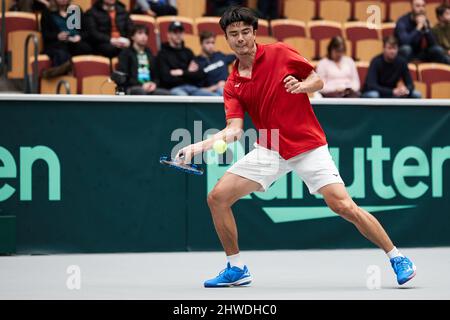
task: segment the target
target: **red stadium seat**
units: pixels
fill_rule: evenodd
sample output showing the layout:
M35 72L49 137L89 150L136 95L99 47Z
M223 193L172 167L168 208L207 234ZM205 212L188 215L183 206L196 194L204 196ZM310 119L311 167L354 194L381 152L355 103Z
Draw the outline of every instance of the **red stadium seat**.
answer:
M408 68L410 72L411 77L413 80L414 81L418 81L418 72L417 65L413 63L408 63Z
M269 22L266 20L262 19L258 19L258 26L257 35L262 36L269 36Z
M320 9L319 14L322 19L332 21L343 23L350 19L351 11L351 6L350 2L343 0L321 0L320 3Z
M379 30L375 29L368 29L366 22L348 22L344 24L344 33L346 38L352 42L352 57L356 59L358 57L357 50L357 42L363 40L380 40L380 34ZM366 58L365 60L370 60ZM378 48L373 49L379 49Z
M305 22L312 20L316 15L316 5L315 1L311 0L285 0L284 7L284 16L289 19L293 19L298 20Z
M366 61L360 61L355 63L357 68L358 74L360 81L361 90L363 88L368 71L370 63Z
M307 25L307 32L310 36L315 42L315 56L318 60L320 57L320 41L324 39L328 39L338 35L343 37L343 31L341 27L341 23L336 22L332 21L310 21Z
M197 32L197 34L199 34L204 31L208 31L212 32L216 35L223 35L224 33L221 28L219 24L220 17L201 17L195 19L195 24Z
M148 45L154 55L156 55L158 51L157 43L156 22L154 18L147 15L130 15L130 19L132 20L134 24L140 24L145 25L148 29L149 33L148 38Z
M396 24L393 22L386 22L388 23L383 23L381 27L381 34L383 40L386 36L394 35L394 32Z
M450 81L439 81L441 82L436 82L432 84L431 85L431 95L430 93L431 98L436 99L450 99Z
M156 21L160 35L161 43L167 42L167 38L168 28L171 22L176 21L178 21L184 25L186 35L187 34L196 34L195 29L194 20L190 18L178 16L164 16L156 18Z
M94 76L105 76L109 77L111 68L109 58L101 56L91 55L80 55L72 58L74 75L77 79L78 93L82 93L84 89L82 84L84 78Z
M315 44L314 40L308 38L300 37L288 37L283 40L283 42L291 46L297 50L302 56L311 62L315 57Z
M10 11L5 13L5 36L7 40L10 32L21 31L38 31L38 28L36 16L34 13L20 12L14 12ZM2 18L0 16L0 27L2 23ZM6 43L6 50L8 50L8 43Z
M177 0L176 2L179 15L189 17L194 19L200 17L204 16L206 12L206 0Z
M410 1L400 0L402 1L391 0L390 3L390 21L396 22L400 17L406 14L411 11L411 3Z
M431 93L431 84L438 82L450 81L450 66L445 64L433 63L423 63L418 65L419 80L427 84L429 98Z
M306 37L306 24L301 21L284 19L271 20L272 35L280 41L282 41L286 38L295 37Z
M352 0L354 1L350 1L354 4L354 14L353 18L355 18L355 20L362 21L367 21L367 20L373 13L373 11L371 11L367 12L369 7L372 6L376 6L380 8L381 14L380 19L380 23L385 20L386 14L386 6L384 2L377 0Z

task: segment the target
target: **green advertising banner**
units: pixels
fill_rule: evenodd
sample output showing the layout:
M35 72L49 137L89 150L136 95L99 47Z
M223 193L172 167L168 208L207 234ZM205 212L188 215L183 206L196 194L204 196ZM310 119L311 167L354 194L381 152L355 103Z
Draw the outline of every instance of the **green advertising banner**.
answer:
M221 250L206 202L207 194L231 164L253 148L252 134L229 146L223 157L210 151L203 156L204 176L192 176L162 167L159 163L160 155L168 155L179 147L201 139L223 128L225 124L222 103L128 101L124 99L110 101L0 101L0 216L15 216L17 253L139 252L154 251ZM399 247L450 246L450 108L444 106L396 105L345 105L345 100L340 104L315 105L315 112L327 135L330 150L350 193L358 204L374 214L380 221ZM306 187L295 174L288 174L274 183L267 193L254 193L238 201L233 208L238 226L240 246L243 250L274 249L345 248L373 247L351 224L331 212L319 196L310 195ZM246 134L252 132L252 123L246 118Z

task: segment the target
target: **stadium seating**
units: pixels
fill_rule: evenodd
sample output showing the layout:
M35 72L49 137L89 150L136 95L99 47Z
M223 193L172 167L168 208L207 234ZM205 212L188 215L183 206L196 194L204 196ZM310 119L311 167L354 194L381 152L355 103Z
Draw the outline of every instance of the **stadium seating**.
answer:
M220 35L224 34L219 24L220 17L202 17L200 18L196 18L195 21L195 29L197 30L197 34L199 34L204 31L208 31L212 32L216 35Z
M394 22L395 22L402 16L411 11L411 6L410 1L395 1L391 0L390 3L390 20Z
M264 44L271 44L277 42L277 39L273 37L267 36L258 36L256 39L257 43Z
M359 61L355 63L357 68L358 74L360 81L361 90L362 90L364 85L370 63L366 61Z
M73 4L80 6L80 7L84 13L85 12L91 8L92 6L93 1L91 0L73 0L72 3Z
M322 19L332 21L343 23L350 19L351 10L351 6L350 2L343 0L321 0L320 3L320 9L319 14Z
M423 98L427 98L428 94L428 92L427 85L425 83L418 81L414 81L414 89L420 92L422 97Z
M149 32L148 37L148 45L154 55L156 54L158 50L157 39L157 33L156 22L154 18L147 15L136 15L132 14L134 15L130 15L130 19L132 20L134 24L141 24L145 25L148 29Z
M182 23L185 29L185 33L188 34L196 34L194 20L190 18L186 17L176 16L164 16L156 18L156 21L160 35L161 43L167 42L167 38L168 28L171 22L176 21L178 21Z
M294 19L302 21L307 22L311 20L315 17L316 11L316 6L315 1L311 0L286 0L284 6L284 16L289 19Z
M257 35L260 36L269 36L269 23L268 21L263 19L259 19L258 22L258 26Z
M201 46L199 38L199 36L195 35L185 34L184 38L185 46L193 51L195 55L199 55L201 52Z
M434 63L423 63L418 65L419 80L427 84L428 94L429 99L431 95L431 85L438 82L450 81L450 66L444 64Z
M351 56L355 59L364 60L369 61L376 53L380 52L380 32L376 29L372 29L368 28L366 22L348 22L344 24L344 33L346 38L352 42L352 47Z
M367 12L369 7L372 6L377 6L380 8L381 12L381 17L380 15L381 20L380 22L384 21L386 16L386 6L384 2L376 0L371 0L367 1L365 0L359 1L360 0L355 0L351 2L354 3L354 14L353 18L356 20L361 21L367 21L368 18L373 14L372 10L368 12Z
M395 25L396 25L395 22L389 22L385 23L382 23L381 30L381 36L383 40L386 36L394 35Z
M341 23L336 22L332 21L326 21L320 20L322 21L311 21L307 23L307 32L310 36L315 42L315 55L317 59L320 57L320 41L325 39L329 39L335 36L343 36L343 32L341 27Z
M206 0L177 0L177 5L178 13L180 16L184 16L189 17L194 19L202 16L205 15L206 11Z
M276 20L272 20L271 23L272 35L280 41L282 41L286 38L297 37L306 37L306 24L302 21L286 19L278 19Z
M112 82L109 76L101 75L95 75L93 76L87 76L82 78L82 87L81 94L95 94L110 95L114 95L116 86L114 82Z
M304 57L310 61L312 61L315 57L315 44L314 40L308 38L300 37L288 37L283 40L283 42L288 44L294 48Z
M109 77L111 68L110 65L110 60L107 58L102 56L88 55L80 55L72 58L74 75L77 79L77 92L81 94L87 92L93 93L91 88L85 88L83 84L88 84L93 85L94 83L98 85L99 78L89 78L89 81L83 81L83 79L87 77L100 76Z
M450 99L450 81L440 81L431 84L431 92L430 96L431 98L442 99Z

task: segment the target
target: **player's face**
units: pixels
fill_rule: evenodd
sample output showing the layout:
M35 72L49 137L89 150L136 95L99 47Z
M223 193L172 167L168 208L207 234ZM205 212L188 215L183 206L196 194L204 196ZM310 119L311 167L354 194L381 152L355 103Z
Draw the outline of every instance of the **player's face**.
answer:
M145 46L147 44L148 38L147 34L142 30L140 30L136 32L132 37L133 42L136 43L141 46Z
M398 46L387 43L384 48L384 56L386 60L390 61L394 60L397 55L398 51Z
M215 50L215 39L216 38L213 37L203 40L202 44L202 48L203 52L209 55L213 54Z
M229 25L226 30L226 38L229 45L232 50L238 55L244 55L248 54L253 51L254 46L255 42L256 31L254 31L252 26L244 24L243 22L240 22Z
M423 0L413 0L412 5L412 9L415 15L424 15L425 13L425 1Z

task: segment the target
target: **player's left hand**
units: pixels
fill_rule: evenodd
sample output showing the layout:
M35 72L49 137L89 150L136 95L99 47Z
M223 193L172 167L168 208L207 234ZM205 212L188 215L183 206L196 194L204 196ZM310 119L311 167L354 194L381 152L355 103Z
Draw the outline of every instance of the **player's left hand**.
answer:
M293 94L304 93L306 92L302 82L298 80L294 77L290 75L283 80L283 81L285 84L286 91Z

